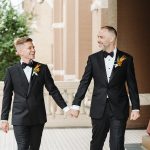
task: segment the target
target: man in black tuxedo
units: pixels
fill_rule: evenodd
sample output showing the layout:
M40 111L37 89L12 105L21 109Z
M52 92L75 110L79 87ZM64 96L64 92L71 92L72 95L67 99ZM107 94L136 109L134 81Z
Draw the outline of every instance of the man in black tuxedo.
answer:
M1 126L4 132L8 132L9 126L8 121L9 113L12 101L12 96L14 91L14 99L12 109L12 121L14 132L18 147L18 150L39 150L43 130L45 122L47 121L46 117L46 113L44 101L43 92L44 85L57 104L66 112L69 114L70 111L60 93L58 89L55 85L47 65L42 64L38 62L32 61L35 57L35 49L31 38L26 37L22 37L15 40L14 44L16 48L16 52L21 58L20 62L12 66L7 69L6 75L4 83L4 90L2 107L1 120Z
M133 58L132 56L126 53L121 51L116 48L117 32L113 27L109 26L105 26L101 28L101 29L98 35L98 40L99 46L102 50L96 53L89 56L85 70L73 102L71 113L73 117L78 117L79 113L79 107L84 97L92 78L94 81L94 87L91 104L90 115L92 122L92 138L90 148L90 150L102 150L108 131L110 131L110 150L124 150L124 135L127 121L129 113L129 100L125 84L127 83L130 98L132 106L131 120L136 120L140 116L139 112L140 108L138 91L137 86L134 69Z

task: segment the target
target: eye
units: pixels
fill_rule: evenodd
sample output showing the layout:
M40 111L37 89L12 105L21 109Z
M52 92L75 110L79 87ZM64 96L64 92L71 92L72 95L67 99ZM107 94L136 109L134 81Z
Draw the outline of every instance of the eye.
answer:
M28 48L30 49L30 50L35 48L36 47L32 46Z

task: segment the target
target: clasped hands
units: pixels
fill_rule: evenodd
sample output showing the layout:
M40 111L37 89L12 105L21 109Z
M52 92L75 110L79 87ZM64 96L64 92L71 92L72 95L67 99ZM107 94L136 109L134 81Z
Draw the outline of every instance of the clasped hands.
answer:
M77 110L71 108L71 109L66 112L67 115L72 117L77 118L79 116L79 112L81 111ZM3 121L5 122L2 122L0 126L1 126L2 129L6 134L9 130L9 125L8 121Z
M76 118L79 116L80 111L78 110L77 110L70 108L70 110L69 110L65 113L69 116Z

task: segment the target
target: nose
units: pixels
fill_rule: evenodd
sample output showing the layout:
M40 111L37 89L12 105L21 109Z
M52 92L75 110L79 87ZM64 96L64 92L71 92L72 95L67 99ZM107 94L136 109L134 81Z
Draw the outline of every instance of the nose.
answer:
M35 48L33 46L31 50L33 52L35 52Z
M97 38L99 42L100 39L100 36L98 34Z
M97 41L100 45L101 42L99 37Z

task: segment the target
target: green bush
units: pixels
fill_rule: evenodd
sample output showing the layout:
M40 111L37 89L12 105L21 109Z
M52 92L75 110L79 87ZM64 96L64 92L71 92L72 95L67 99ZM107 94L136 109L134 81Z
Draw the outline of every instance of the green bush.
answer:
M19 14L11 5L9 0L1 0L0 5L0 81L4 79L4 76L6 68L11 65L17 62L20 59L16 56L15 51L15 49L13 45L13 42L16 37L27 36L31 33L29 26L29 22L31 21L31 17L28 15L24 13L23 14Z

